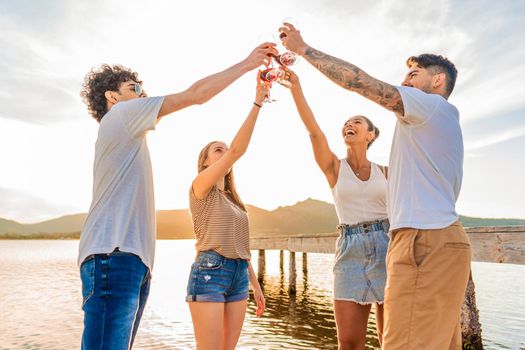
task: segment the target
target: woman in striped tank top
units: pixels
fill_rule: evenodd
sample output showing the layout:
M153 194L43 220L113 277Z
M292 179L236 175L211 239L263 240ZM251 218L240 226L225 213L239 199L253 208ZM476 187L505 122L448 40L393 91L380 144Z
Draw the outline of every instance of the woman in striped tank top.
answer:
M198 160L198 176L193 180L190 192L190 208L196 239L197 257L192 265L188 282L186 300L189 304L198 350L219 349L234 349L237 343L245 316L250 283L253 288L257 308L256 315L261 316L265 307L265 300L250 261L248 218L246 208L236 191L232 170L232 166L246 151L251 138L262 103L269 90L268 85L258 80L255 100L248 115L229 147L224 142L214 141L205 146L200 153Z
M298 77L294 72L282 67L286 72L286 77L299 114L309 133L316 161L326 177L332 191L339 220L338 230L340 234L336 244L334 271L334 312L337 328L339 349L365 349L366 333L371 304L375 304L376 328L380 344L382 337L384 291L386 280L386 270L385 261L388 242L388 224L386 207L387 169L371 162L367 158L367 149L379 135L379 131L368 118L360 115L352 117L345 122L341 132L347 148L347 156L340 160L330 149L326 138L316 121L314 115L304 97Z

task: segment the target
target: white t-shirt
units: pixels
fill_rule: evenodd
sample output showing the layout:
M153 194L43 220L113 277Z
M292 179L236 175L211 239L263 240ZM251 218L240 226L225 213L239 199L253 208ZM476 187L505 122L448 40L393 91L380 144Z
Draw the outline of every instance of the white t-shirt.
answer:
M388 192L387 203L391 230L404 227L426 229L434 229L447 227L459 218L454 208L461 188L463 159L464 150L458 110L440 95L426 93L416 88L404 87L396 87L401 95L406 115L398 117L392 144L389 168Z
M159 111L163 102L164 97L153 97L149 98L140 98L118 103L105 114L100 123L95 149L93 192L92 202L80 236L78 263L80 265L85 258L92 254L110 253L117 247L122 251L138 255L145 264L152 270L154 256L156 231L152 168L146 138L147 131L155 129Z

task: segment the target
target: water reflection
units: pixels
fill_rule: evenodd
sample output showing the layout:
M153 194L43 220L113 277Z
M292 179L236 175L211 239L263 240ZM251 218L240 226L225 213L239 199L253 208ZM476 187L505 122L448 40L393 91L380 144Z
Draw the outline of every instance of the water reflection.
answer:
M0 340L0 350L9 349L79 349L82 326L80 283L76 263L78 241L0 241ZM288 253L284 252L282 260L278 251L267 251L263 286L268 305L264 318L255 318L255 304L252 298L237 350L309 349L337 349L335 325L332 313L332 256L327 254L308 254L307 259L297 253L297 295L288 296ZM194 258L193 241L160 241L157 246L156 260L151 292L134 349L138 350L161 349L194 349L194 338L190 314L184 298L189 268ZM483 332L484 348L488 350L525 349L523 333L525 326L525 314L522 307L525 296L524 265L473 263L473 276L476 284L477 298ZM367 349L379 348L374 332L374 314L368 323ZM254 268L257 272L257 252L253 252Z
M302 254L296 258L297 262L298 278L296 295L288 293L288 280L285 275L284 260L280 252L279 261L279 271L277 275L265 274L262 285L267 306L264 319L248 318L248 324L246 328L255 329L257 334L269 334L262 342L259 338L257 349L289 348L298 349L337 349L336 327L333 312L332 297L330 292L314 283L310 284L308 278L308 255ZM368 325L367 349L378 349L379 345L375 330L375 319L373 314ZM252 297L249 307L249 313L253 315L256 307ZM324 269L330 269L330 265L321 264Z

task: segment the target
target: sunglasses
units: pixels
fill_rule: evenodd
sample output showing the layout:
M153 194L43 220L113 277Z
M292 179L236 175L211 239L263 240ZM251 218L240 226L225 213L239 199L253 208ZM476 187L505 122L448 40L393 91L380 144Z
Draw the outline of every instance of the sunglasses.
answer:
M138 95L136 96L141 96L143 92L143 89L141 85L137 83L133 84L133 86L134 92Z

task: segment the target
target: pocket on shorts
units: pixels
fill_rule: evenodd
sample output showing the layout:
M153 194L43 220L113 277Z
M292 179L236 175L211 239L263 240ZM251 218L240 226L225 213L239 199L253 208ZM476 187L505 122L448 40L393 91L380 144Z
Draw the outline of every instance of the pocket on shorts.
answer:
M385 232L381 230L376 232L376 237L375 235L376 241L376 246L378 250L378 252L386 256L386 252L388 249L390 239L389 238L388 233Z
M424 261L428 254L429 254L430 250L428 239L428 232L424 232L421 230L417 230L417 231L413 238L412 245L412 261L415 267L419 267Z
M199 257L197 263L198 268L201 270L215 270L219 269L223 266L224 262L224 257L213 254L204 254L200 256Z
M348 246L351 239L351 237L345 234L338 236L336 243L334 258L334 271L338 263L347 253Z
M337 261L338 257L341 253L342 249L341 245L343 244L345 236L343 235L339 235L336 240L335 245L335 250L334 261Z
M469 243L459 242L445 242L444 245L445 248L463 250L467 250L471 249L471 247Z
M430 252L430 248L428 240L428 232L421 230L415 230L410 238L409 253L409 258L412 266L416 267L420 267L423 262Z
M92 258L84 262L83 262L80 268L80 273L82 285L82 295L83 301L82 306L84 306L94 293L95 283L95 258Z

